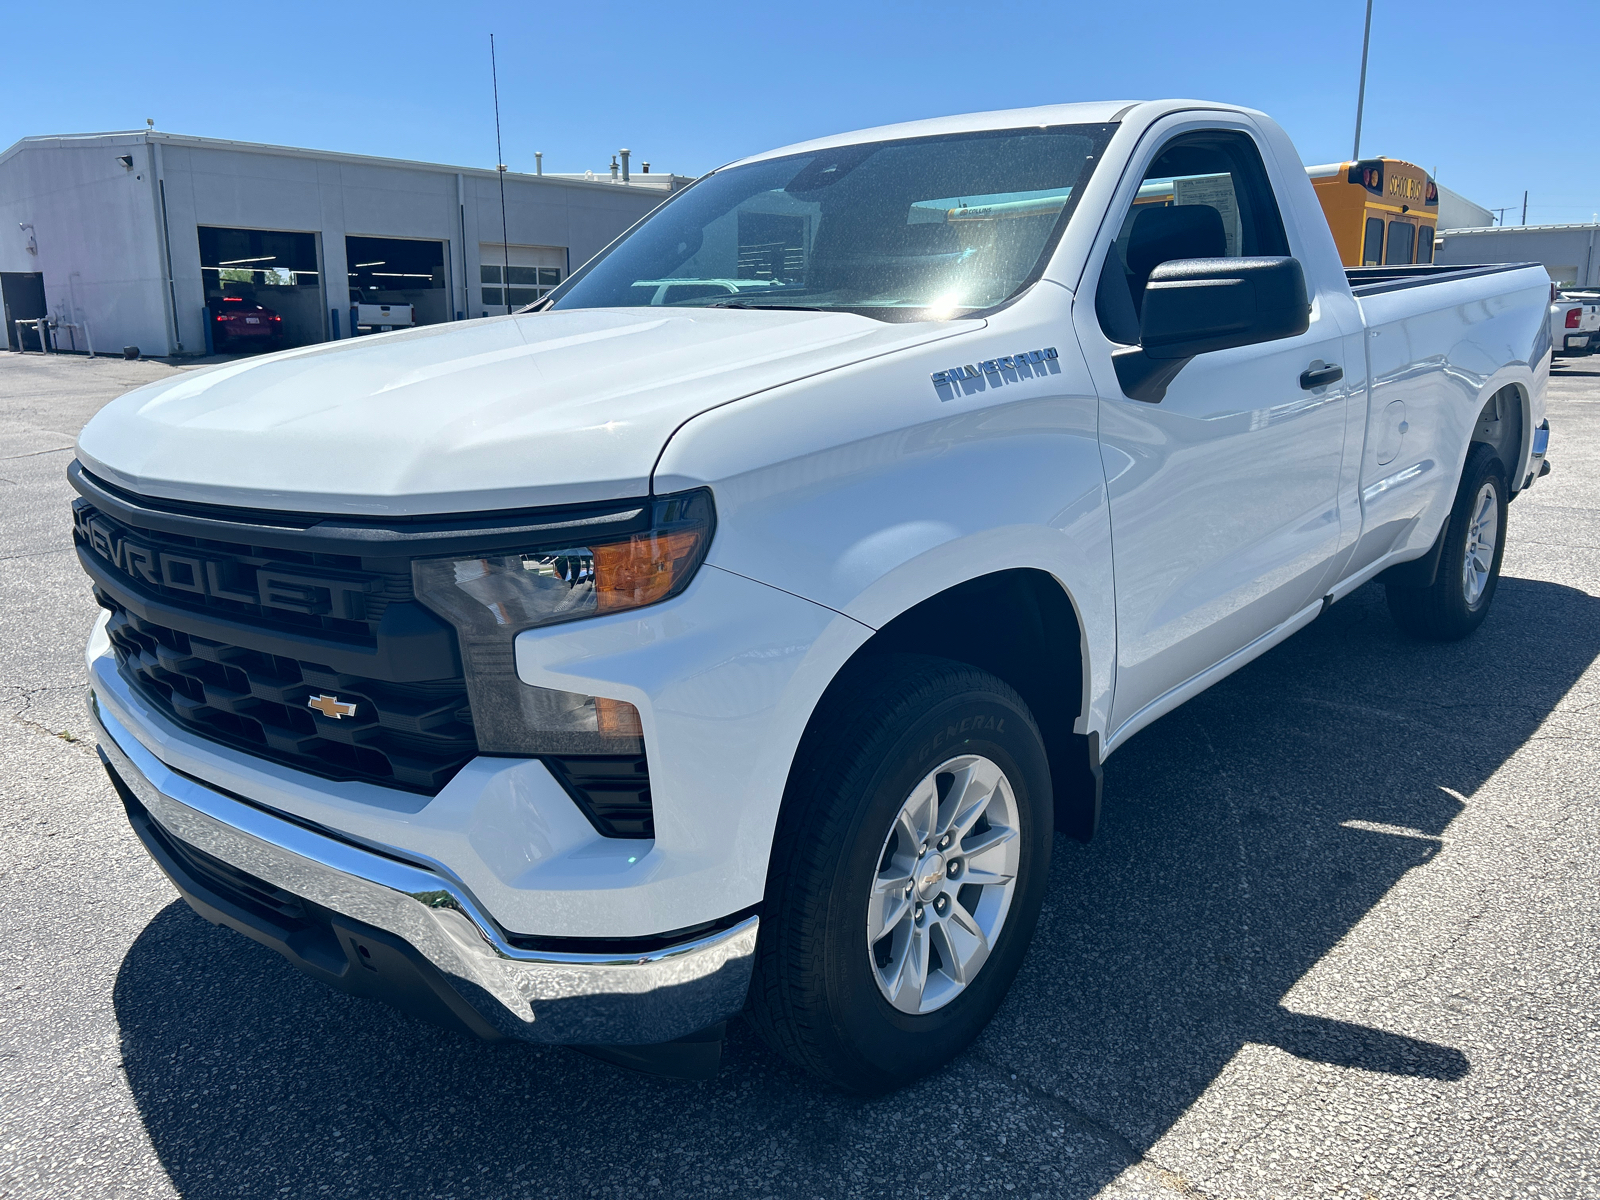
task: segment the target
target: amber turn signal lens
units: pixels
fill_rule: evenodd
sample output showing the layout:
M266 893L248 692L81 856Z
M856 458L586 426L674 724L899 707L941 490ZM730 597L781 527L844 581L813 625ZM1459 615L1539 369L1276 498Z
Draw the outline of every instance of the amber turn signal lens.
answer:
M641 533L623 542L593 546L597 608L602 613L651 604L668 595L685 570L696 564L704 529Z
M604 697L593 697L596 720L596 731L602 735L614 737L642 737L642 725L639 712L635 706L628 702Z

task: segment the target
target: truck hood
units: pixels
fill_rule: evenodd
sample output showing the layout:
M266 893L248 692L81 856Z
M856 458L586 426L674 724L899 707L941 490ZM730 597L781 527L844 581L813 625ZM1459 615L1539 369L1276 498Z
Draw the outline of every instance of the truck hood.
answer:
M645 495L660 451L675 429L700 412L801 378L983 327L979 320L890 324L846 313L644 308L550 312L454 323L325 344L190 372L131 392L108 405L82 430L77 453L91 473L136 493L168 499L288 511L382 515L409 515L576 503Z

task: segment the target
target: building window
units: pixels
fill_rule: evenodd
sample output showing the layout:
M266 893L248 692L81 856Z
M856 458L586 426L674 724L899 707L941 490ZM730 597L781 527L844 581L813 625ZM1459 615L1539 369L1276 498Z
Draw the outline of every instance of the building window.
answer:
M494 309L519 308L542 299L565 278L566 251L560 249L483 243L480 247L480 282L483 308L486 312ZM509 271L505 264L509 257Z
M1383 222L1381 218L1374 217L1366 219L1362 259L1364 267L1380 265L1382 261L1383 229Z
M559 268L510 266L509 271L509 288L502 291L503 264L485 265L480 267L480 278L483 285L483 301L485 305L502 306L508 303L514 307L521 307L542 298L561 281L562 272Z

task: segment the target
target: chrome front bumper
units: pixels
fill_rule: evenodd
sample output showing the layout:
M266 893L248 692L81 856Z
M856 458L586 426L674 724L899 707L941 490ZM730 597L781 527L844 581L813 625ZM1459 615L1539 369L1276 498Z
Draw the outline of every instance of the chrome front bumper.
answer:
M383 998L483 1036L575 1045L649 1045L686 1037L735 1015L743 1008L752 972L758 920L753 916L719 931L656 949L581 954L514 947L462 884L438 872L340 839L205 785L161 762L90 695L101 748L142 840L197 912L275 948L305 971L347 991Z

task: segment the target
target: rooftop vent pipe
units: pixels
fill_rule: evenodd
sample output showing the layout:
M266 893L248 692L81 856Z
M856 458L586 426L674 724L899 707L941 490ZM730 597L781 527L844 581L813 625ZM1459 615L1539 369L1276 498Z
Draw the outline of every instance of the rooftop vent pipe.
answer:
M629 163L631 150L624 148L619 151L621 162L621 176L622 182L627 183L630 179Z

